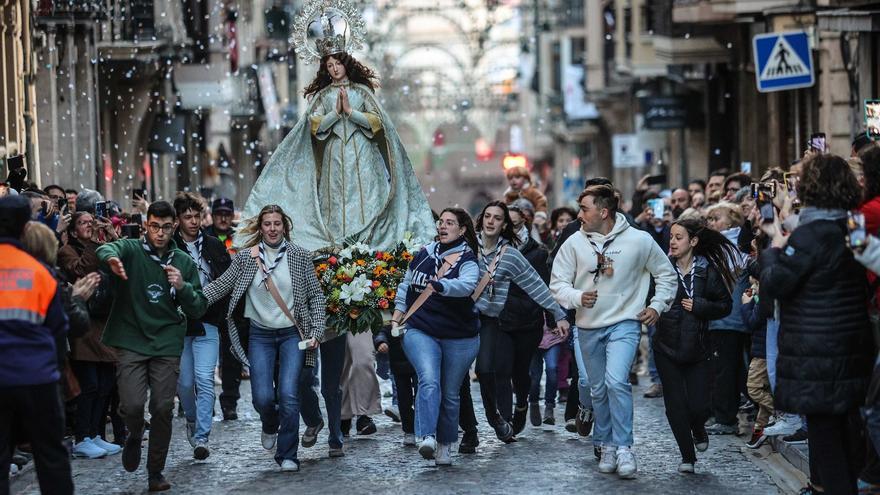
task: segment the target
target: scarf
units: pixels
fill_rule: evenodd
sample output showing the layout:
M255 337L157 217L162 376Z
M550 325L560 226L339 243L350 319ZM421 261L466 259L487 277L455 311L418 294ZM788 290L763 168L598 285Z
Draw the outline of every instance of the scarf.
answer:
M494 298L495 273L497 270L499 263L495 263L494 268L488 258L491 255L500 256L502 247L510 244L510 242L503 238L499 238L494 248L490 251L486 251L483 247L482 235L478 235L478 242L480 251L479 262L485 269L489 277L489 282L488 287L490 300Z
M202 259L202 249L204 238L203 233L200 231L196 240L194 244L196 253L192 253L187 247L187 252L194 261L199 272L205 275L207 280L212 280L211 274L203 268Z
M278 247L278 252L272 264L268 264L268 249L272 248L263 241L260 241L259 246L259 258L261 262L262 272L262 279L261 283L265 285L268 291L268 286L267 282L272 272L279 264L285 255L288 247L288 242L283 239L281 243Z
M166 254L166 259L163 261L159 256L154 247L147 241L146 237L142 237L142 246L147 255L164 270L167 266L172 266L173 257L174 253L173 249L169 248ZM176 290L173 285L171 285L169 291L172 300L176 301Z
M439 242L435 245L434 252L435 269L435 273L439 270L442 265L444 261L442 255L446 252L453 248L457 247L465 243L466 239L462 236L448 244Z

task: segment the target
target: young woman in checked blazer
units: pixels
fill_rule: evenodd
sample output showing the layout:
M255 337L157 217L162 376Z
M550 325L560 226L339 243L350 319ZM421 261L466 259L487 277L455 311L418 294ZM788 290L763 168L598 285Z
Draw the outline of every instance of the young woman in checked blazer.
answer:
M233 259L230 267L221 277L204 287L204 294L211 304L231 294L227 317L233 354L241 361L250 366L253 403L262 420L262 446L268 450L275 448L275 459L283 471L299 471L299 462L297 456L299 421L298 379L303 366L315 366L315 350L325 331L325 299L314 270L311 255L308 251L290 242L291 219L275 204L263 208L257 217L249 222L240 233L251 239ZM250 335L246 355L239 339L236 324L243 317L250 320ZM279 363L278 384L273 383L276 357Z

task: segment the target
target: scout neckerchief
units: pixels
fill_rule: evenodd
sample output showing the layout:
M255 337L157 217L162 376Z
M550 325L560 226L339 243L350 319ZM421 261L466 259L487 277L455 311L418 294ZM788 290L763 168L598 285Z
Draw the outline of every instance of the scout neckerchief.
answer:
M485 275L489 278L484 285L481 280L477 289L479 293L474 293L478 298L484 288L488 287L488 295L490 300L494 299L495 276L500 260L507 248L508 241L502 238L499 239L492 251L487 251L483 248L482 241L482 237L479 237L480 262L484 265L486 271ZM487 260L488 256L495 252L495 256L490 264Z
M680 270L677 263L673 264L675 270L685 290L688 299L693 299L694 287L694 275L696 256L693 256L692 260L688 274L690 275L689 284L685 281L685 277Z
M194 244L195 252L194 254L187 245L187 252L194 261L199 272L205 275L206 279L210 281L212 279L211 275L208 271L204 269L202 261L202 249L204 237L201 231L200 231L196 240Z
M170 245L168 248L167 255L165 261L162 260L152 245L147 240L145 236L142 240L142 246L147 255L154 261L164 270L166 267L171 266L173 258L174 252ZM169 291L172 300L176 301L176 291L173 285L171 285Z
M269 289L267 281L269 278L273 270L278 266L280 262L286 254L286 252L288 245L287 241L282 241L281 245L278 248L278 253L275 258L273 263L270 265L267 259L267 251L269 248L262 240L259 245L259 258L261 262L261 268L263 273L262 282L268 291Z
M588 235L587 240L591 245L597 257L597 269L589 272L594 274L593 284L597 283L600 275L613 276L613 260L605 256L605 253L612 243L616 240L616 236L605 241L601 249L598 246Z

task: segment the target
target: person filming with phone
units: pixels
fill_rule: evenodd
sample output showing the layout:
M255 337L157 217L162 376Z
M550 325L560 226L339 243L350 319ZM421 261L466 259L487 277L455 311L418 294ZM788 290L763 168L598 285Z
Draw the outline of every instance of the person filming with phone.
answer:
M865 270L854 258L846 243L848 211L859 205L863 192L845 159L829 154L815 154L804 160L796 195L802 203L797 226L789 237L783 235L779 220L763 223L762 228L771 240L771 246L761 254L761 287L778 302L780 318L774 404L777 409L807 416L813 482L820 485L826 493L856 493L860 462L856 454L864 444L859 408L864 402L875 357L868 317L868 289Z

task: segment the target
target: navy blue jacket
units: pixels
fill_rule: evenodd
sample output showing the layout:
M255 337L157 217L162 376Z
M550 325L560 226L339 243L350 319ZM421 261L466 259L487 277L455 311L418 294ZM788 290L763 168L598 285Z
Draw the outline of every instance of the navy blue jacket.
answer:
M435 276L436 271L443 262L443 258L457 252L463 253L458 261L447 270L443 278L435 284L435 289L441 289L429 297L426 301L406 322L405 327L418 329L436 338L468 338L476 336L479 331L479 321L474 302L470 297L476 287L480 272L476 256L466 243L462 242L440 254L441 246L439 242L433 242L421 249L411 262L403 281L398 286L395 309L405 313Z

